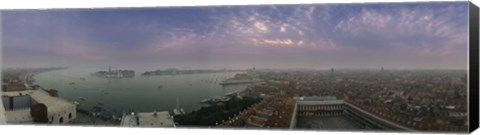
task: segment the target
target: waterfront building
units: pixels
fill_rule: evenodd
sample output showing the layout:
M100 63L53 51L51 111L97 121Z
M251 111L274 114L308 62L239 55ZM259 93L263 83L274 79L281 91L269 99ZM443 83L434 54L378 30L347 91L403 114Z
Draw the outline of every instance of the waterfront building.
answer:
M51 95L51 94L43 90L39 89L37 90L9 91L2 93L2 101L3 109L5 110L6 122L10 124L26 124L41 123L62 124L67 123L76 118L76 104Z

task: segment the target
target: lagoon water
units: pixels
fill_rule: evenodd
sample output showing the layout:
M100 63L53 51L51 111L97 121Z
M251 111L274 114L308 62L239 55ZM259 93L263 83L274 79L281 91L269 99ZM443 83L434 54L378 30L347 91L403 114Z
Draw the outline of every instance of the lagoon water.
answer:
M226 93L245 89L248 85L240 85L222 86L218 84L223 80L233 77L236 73L230 72L205 73L178 75L146 76L140 76L145 71L135 71L135 77L131 78L105 78L96 76L89 74L100 70L98 69L66 69L47 72L38 74L33 78L37 79L34 83L39 85L44 88L59 90L59 96L64 99L71 101L76 101L80 103L79 108L88 110L95 106L99 106L118 115L122 114L122 112L135 111L141 112L144 111L148 112L155 111L171 111L176 107L177 96L178 98L180 107L185 109L186 112L198 109L201 107L200 101L207 98L221 96ZM157 87L162 84L162 88ZM80 100L81 97L86 100Z

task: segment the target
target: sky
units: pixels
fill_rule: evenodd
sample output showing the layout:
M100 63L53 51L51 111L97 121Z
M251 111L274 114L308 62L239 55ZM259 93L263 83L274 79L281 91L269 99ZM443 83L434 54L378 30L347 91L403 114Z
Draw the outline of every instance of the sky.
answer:
M211 68L217 69L230 68L269 68L292 69L297 68L320 69L340 68L357 69L380 69L382 66L387 69L467 69L468 33L468 2L434 2L429 3L393 3L343 4L272 5L224 6L200 7L182 7L78 9L32 10L1 10L1 23L2 67L50 67L55 66L95 68L109 66L121 68L133 68L154 69L177 68L188 69Z

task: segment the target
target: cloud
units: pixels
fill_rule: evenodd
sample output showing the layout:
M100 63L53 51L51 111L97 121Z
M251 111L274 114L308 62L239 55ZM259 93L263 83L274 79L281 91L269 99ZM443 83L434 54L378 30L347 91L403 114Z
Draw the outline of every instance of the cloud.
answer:
M244 6L223 7L163 9L143 9L131 10L125 9L91 10L73 10L40 12L34 11L10 12L2 16L6 20L3 24L5 28L4 42L6 49L18 52L27 51L36 54L50 54L77 61L98 63L107 62L118 59L134 61L149 61L153 63L163 60L179 61L204 60L214 60L221 56L224 61L232 61L236 58L248 58L255 57L274 58L278 55L288 54L290 59L296 61L316 60L321 57L330 63L336 63L326 58L340 58L347 63L349 58L358 60L349 62L356 63L361 60L363 56L373 59L385 58L392 58L400 61L412 57L423 57L425 61L449 57L462 58L466 50L467 37L466 4L437 4L419 3L417 4L367 4L359 6L354 6L347 4ZM9 57L14 57L16 53L8 53Z
M258 28L256 29L261 31L260 32L264 33L268 32L268 27L263 23L257 21L257 22L254 23L255 28Z
M359 13L352 12L349 17L342 19L335 25L334 30L338 37L343 37L343 41L337 40L341 45L353 47L382 48L387 47L387 48L410 47L413 51L417 51L423 55L440 55L445 56L449 54L462 52L467 50L461 46L466 46L466 39L464 38L467 32L467 28L463 21L458 21L452 13L462 7L454 7L450 6L444 9L422 8L418 7L414 8L410 8L376 9L362 8ZM455 49L460 47L464 49ZM360 45L362 44L369 44L367 45Z
M254 45L258 46L262 45L263 46L271 46L278 47L295 46L301 46L305 43L302 41L297 41L290 39L251 39L251 40L254 44Z
M284 47L288 46L295 47L309 47L303 45L316 45L324 47L327 46L318 44L318 40L326 39L328 37L321 37L325 33L320 33L316 32L317 27L317 12L321 12L322 16L321 17L329 16L329 13L321 9L316 8L316 6L297 6L293 7L285 6L270 6L261 8L245 7L239 9L232 13L226 14L221 14L214 18L218 29L224 29L224 35L231 37L230 40L234 39L245 46L271 46ZM228 26L223 28L219 26Z
M280 29L281 32L286 32L285 27L283 26L281 26Z

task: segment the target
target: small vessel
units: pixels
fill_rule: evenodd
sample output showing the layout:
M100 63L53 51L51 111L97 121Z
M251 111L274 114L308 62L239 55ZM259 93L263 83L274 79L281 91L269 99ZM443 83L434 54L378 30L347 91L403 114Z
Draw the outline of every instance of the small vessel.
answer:
M163 88L163 85L159 85L160 86L156 87L160 89Z
M97 104L103 106L104 104L100 102Z
M86 99L82 97L78 98L82 101L85 101Z
M177 96L177 106L173 111L173 112L175 116L180 115L186 114L185 113L184 109L179 107L179 99Z
M83 80L87 80L85 78L81 77L80 79Z
M183 109L184 108L179 108L181 109L174 109L173 111L175 116L180 115L186 114L185 113Z
M224 95L229 96L235 94L235 92L229 92Z
M74 82L70 82L69 85L74 85L75 83Z
M219 100L222 102L226 102L230 100L232 98L228 97L223 97Z
M204 99L199 102L202 103L204 104L207 103L211 100L209 97L208 99Z

